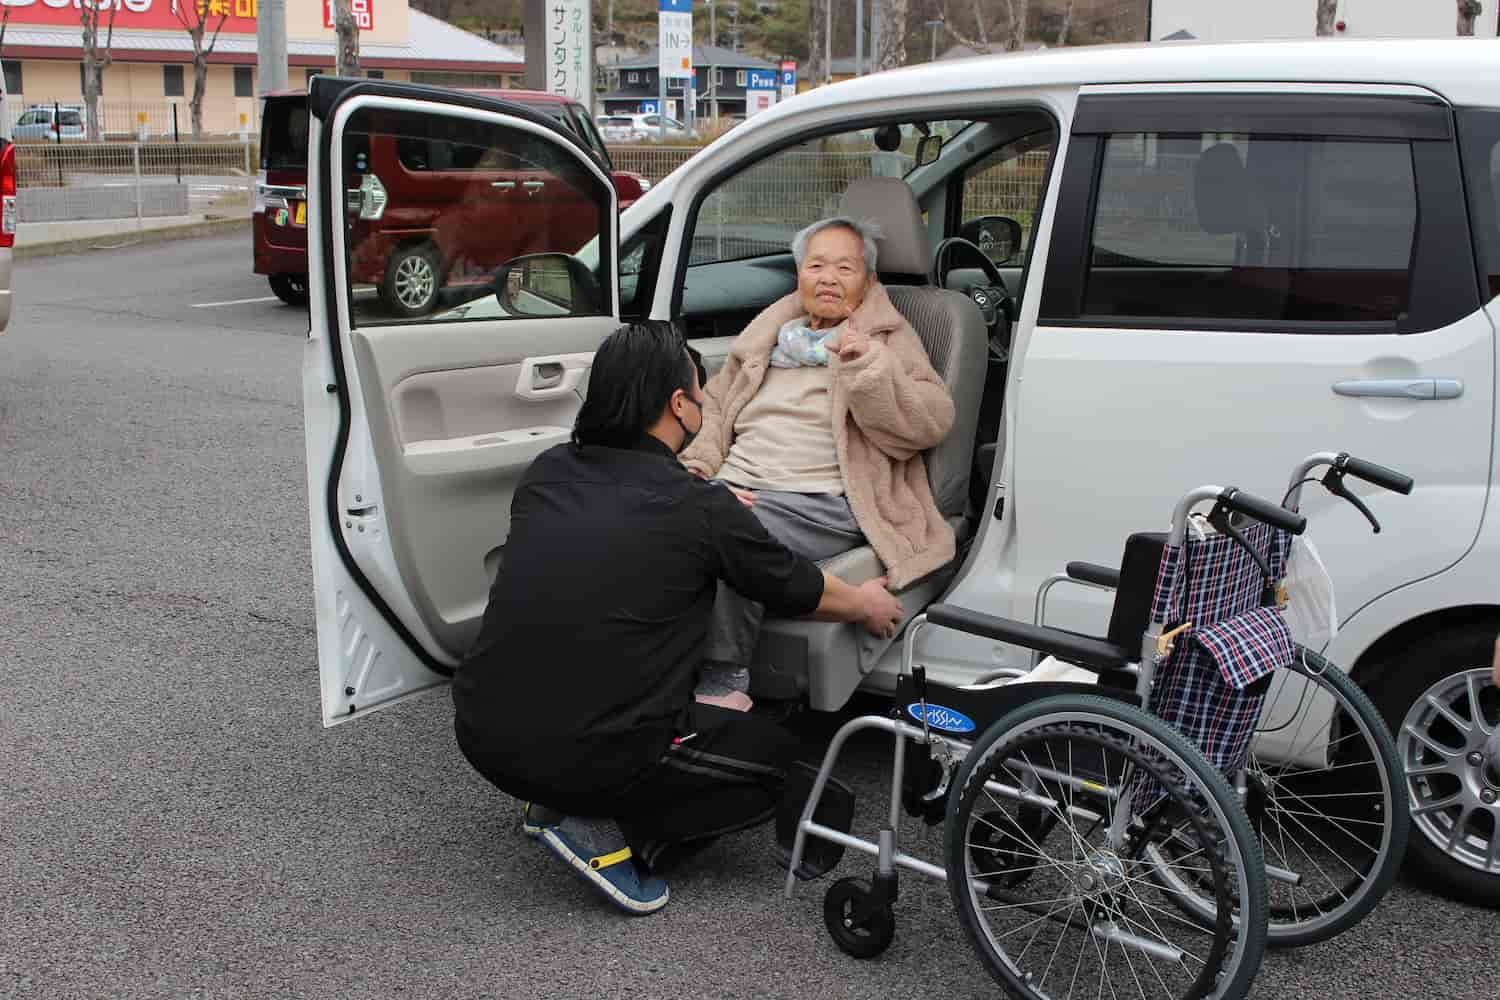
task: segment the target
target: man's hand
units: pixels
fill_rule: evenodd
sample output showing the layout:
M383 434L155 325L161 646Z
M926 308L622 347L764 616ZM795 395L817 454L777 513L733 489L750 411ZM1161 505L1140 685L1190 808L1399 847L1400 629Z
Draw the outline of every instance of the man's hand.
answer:
M838 339L838 343L835 350L842 361L854 361L868 353L871 343L869 336L857 327L852 314L845 322Z
M888 578L882 577L861 585L858 589L863 626L872 634L882 638L891 638L896 634L903 612L901 602L886 589Z

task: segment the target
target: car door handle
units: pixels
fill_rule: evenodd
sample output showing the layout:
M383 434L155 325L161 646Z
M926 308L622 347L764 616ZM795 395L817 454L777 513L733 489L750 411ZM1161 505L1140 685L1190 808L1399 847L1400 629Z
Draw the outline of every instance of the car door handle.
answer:
M578 391L591 368L593 352L527 358L522 362L515 389L516 395L528 401L544 401L560 399Z
M513 190L516 186L514 181L497 181L491 183L491 187L507 191Z
M1340 396L1369 398L1375 397L1423 400L1453 399L1462 396L1464 386L1462 380L1447 378L1390 378L1386 379L1359 379L1338 381L1332 387L1334 392Z
M544 188L545 183L540 181L526 181L523 185L529 194L533 195L538 191Z

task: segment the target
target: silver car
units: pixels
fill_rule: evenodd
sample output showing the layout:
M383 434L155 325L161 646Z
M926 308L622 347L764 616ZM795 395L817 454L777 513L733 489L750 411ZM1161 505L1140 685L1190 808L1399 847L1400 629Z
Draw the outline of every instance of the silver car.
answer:
M35 105L28 108L18 120L13 130L13 137L17 140L81 140L86 136L82 106L70 105Z

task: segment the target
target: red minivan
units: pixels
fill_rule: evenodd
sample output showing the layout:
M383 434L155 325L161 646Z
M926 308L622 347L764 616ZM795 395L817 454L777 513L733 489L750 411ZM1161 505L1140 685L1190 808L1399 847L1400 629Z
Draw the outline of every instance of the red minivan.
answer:
M463 279L449 270L458 260L473 261L473 248L462 245L463 233L441 231L437 223L468 190L468 183L450 183L442 164L433 161L445 155L444 143L415 143L379 135L370 150L372 171L366 176L387 178L402 191L381 190L384 198L398 197L405 209L421 202L433 218L425 239L413 238L424 225L410 210L361 220L361 236L351 266L354 281L375 286L386 310L398 319L424 315L436 308L445 283ZM305 90L268 94L264 100L261 135L261 158L253 216L254 273L267 275L272 291L287 304L302 305L307 301L306 217L306 178L309 128ZM473 90L469 92L514 103L545 115L577 135L611 173L622 210L641 196L652 182L637 173L615 170L588 110L572 99L545 92L518 90ZM526 184L527 178L496 168L496 184ZM548 203L550 213L567 213L568 204Z

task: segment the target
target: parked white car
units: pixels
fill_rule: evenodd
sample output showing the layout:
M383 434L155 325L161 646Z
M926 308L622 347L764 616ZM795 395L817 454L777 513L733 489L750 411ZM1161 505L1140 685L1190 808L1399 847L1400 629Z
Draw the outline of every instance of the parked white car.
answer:
M593 199L590 239L537 236L535 279L507 270L463 312L392 325L349 294L352 227L343 224L358 109L394 98L342 97L334 82L315 80L310 243L312 322L304 378L323 719L332 725L443 682L476 634L506 529L511 492L533 456L568 437L593 349L622 319L675 318L714 369L749 318L796 287L789 238L811 221L844 211L882 220L881 276L925 339L957 402L958 425L926 458L935 497L961 539L956 562L901 594L909 615L934 602L1031 621L1041 585L1074 559L1117 565L1128 533L1162 528L1175 497L1212 481L1279 498L1293 463L1313 451L1348 451L1414 477L1409 498L1350 482L1383 523L1379 535L1347 503L1310 491L1301 508L1336 583L1340 630L1324 651L1368 691L1397 735L1414 812L1410 856L1437 887L1500 905L1500 785L1479 751L1500 722L1500 694L1486 669L1500 628L1500 498L1495 490L1496 339L1500 286L1500 92L1493 83L1500 41L1344 41L1086 48L943 62L823 87L779 104L702 150L618 217L610 178L582 152L508 109L416 92L396 104L439 129L509 150L550 148L551 165L533 183L565 183ZM855 690L892 691L901 650L837 624L768 622L753 679L758 696L800 698L819 711L839 709ZM915 645L930 678L954 684L1030 663L1023 648L929 627ZM1057 586L1049 600L1047 624L1103 635L1111 598L1095 589ZM840 557L837 572L856 581L881 572L872 551ZM526 287L567 312L527 315L516 290ZM869 138L905 156L898 178Z
M605 116L600 119L600 128L607 142L650 141L661 137L661 116L653 113ZM669 116L666 119L665 137L669 140L691 140L697 138L697 133L681 122Z

